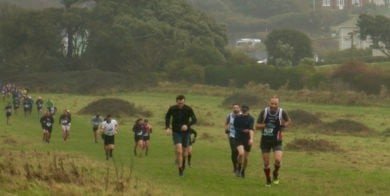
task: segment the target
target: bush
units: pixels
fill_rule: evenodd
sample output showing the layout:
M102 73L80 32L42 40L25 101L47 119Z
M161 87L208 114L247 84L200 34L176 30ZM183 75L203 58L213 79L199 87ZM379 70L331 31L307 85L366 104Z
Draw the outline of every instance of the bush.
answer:
M389 77L385 75L386 74L377 70L370 69L367 65L362 62L356 61L351 61L346 63L345 63L340 66L335 70L333 74L333 78L342 80L348 84L353 88L358 91L363 91L369 94L379 94L383 84L388 89L390 86L390 81Z

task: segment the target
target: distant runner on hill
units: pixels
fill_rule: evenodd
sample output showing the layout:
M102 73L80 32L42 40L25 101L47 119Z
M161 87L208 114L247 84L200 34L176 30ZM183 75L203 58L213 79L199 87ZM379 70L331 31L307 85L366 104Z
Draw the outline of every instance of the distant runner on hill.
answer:
M98 143L98 131L99 127L103 121L103 120L100 116L99 114L95 114L97 115L95 116L91 119L92 127L93 134L95 142L96 143Z
M152 127L148 120L149 119L144 119L144 132L143 137L144 145L145 155L147 156L149 151L150 143L150 138L152 131Z
M106 156L106 160L113 157L113 151L115 147L115 135L118 134L118 124L116 120L112 119L111 115L107 115L106 119L102 123L102 130L104 142L104 148Z
M35 103L37 108L38 116L42 115L43 111L43 107L44 103L42 98L43 97L39 96Z
M6 115L6 124L9 125L10 125L10 120L12 113L12 107L11 103L7 103L9 104L5 107Z
M135 156L139 155L140 157L144 149L144 142L143 137L145 129L144 125L143 120L142 118L138 118L135 123L132 130L134 134L134 142L135 142L133 151ZM137 151L138 148L138 153Z
M43 141L48 143L50 142L51 134L54 122L54 118L51 116L50 112L47 111L44 116L42 116L40 120L41 126L43 130Z
M71 115L69 110L65 109L59 119L59 123L62 129L63 133L63 141L66 142L69 137L71 125Z

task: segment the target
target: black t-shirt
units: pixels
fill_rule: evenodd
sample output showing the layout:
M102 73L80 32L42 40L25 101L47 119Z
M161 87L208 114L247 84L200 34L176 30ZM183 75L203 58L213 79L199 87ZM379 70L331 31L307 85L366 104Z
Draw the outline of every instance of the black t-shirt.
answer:
M179 132L181 131L181 127L182 125L186 125L189 127L197 122L197 119L191 107L185 105L181 108L180 108L176 105L172 105L168 110L166 114L165 120L166 128L168 128L172 117L172 130L175 132Z
M234 127L236 131L236 138L241 138L246 137L244 138L249 138L249 133L244 133L243 130L248 129L253 130L254 126L254 118L249 114L247 115L240 115L235 118L234 123Z
M40 120L42 128L44 129L48 128L48 129L52 128L53 124L54 124L54 120L52 116L42 116Z

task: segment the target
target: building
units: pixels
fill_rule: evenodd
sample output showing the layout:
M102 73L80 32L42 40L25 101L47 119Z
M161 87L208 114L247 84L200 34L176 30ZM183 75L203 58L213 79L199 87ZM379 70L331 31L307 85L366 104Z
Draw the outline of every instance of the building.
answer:
M354 48L361 49L365 49L370 47L371 44L372 46L372 41L369 39L365 40L361 40L360 37L359 32L359 28L357 27L340 27L338 30L339 45L339 49L342 50Z
M357 7L361 7L367 4L374 4L378 6L384 6L387 4L384 2L389 0L313 0L314 5L313 6L317 8L322 8L337 9L341 10L345 9L349 9Z

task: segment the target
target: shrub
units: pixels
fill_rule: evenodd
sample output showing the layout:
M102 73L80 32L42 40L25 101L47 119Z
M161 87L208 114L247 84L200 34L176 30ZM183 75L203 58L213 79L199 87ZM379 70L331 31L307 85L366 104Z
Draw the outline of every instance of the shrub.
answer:
M345 63L340 66L335 70L333 74L333 78L342 80L348 84L354 89L359 91L363 91L369 94L376 94L380 93L382 85L387 85L384 87L389 87L389 81L390 83L389 77L386 76L385 73L376 70L370 69L367 65L362 62L354 61L349 62Z

